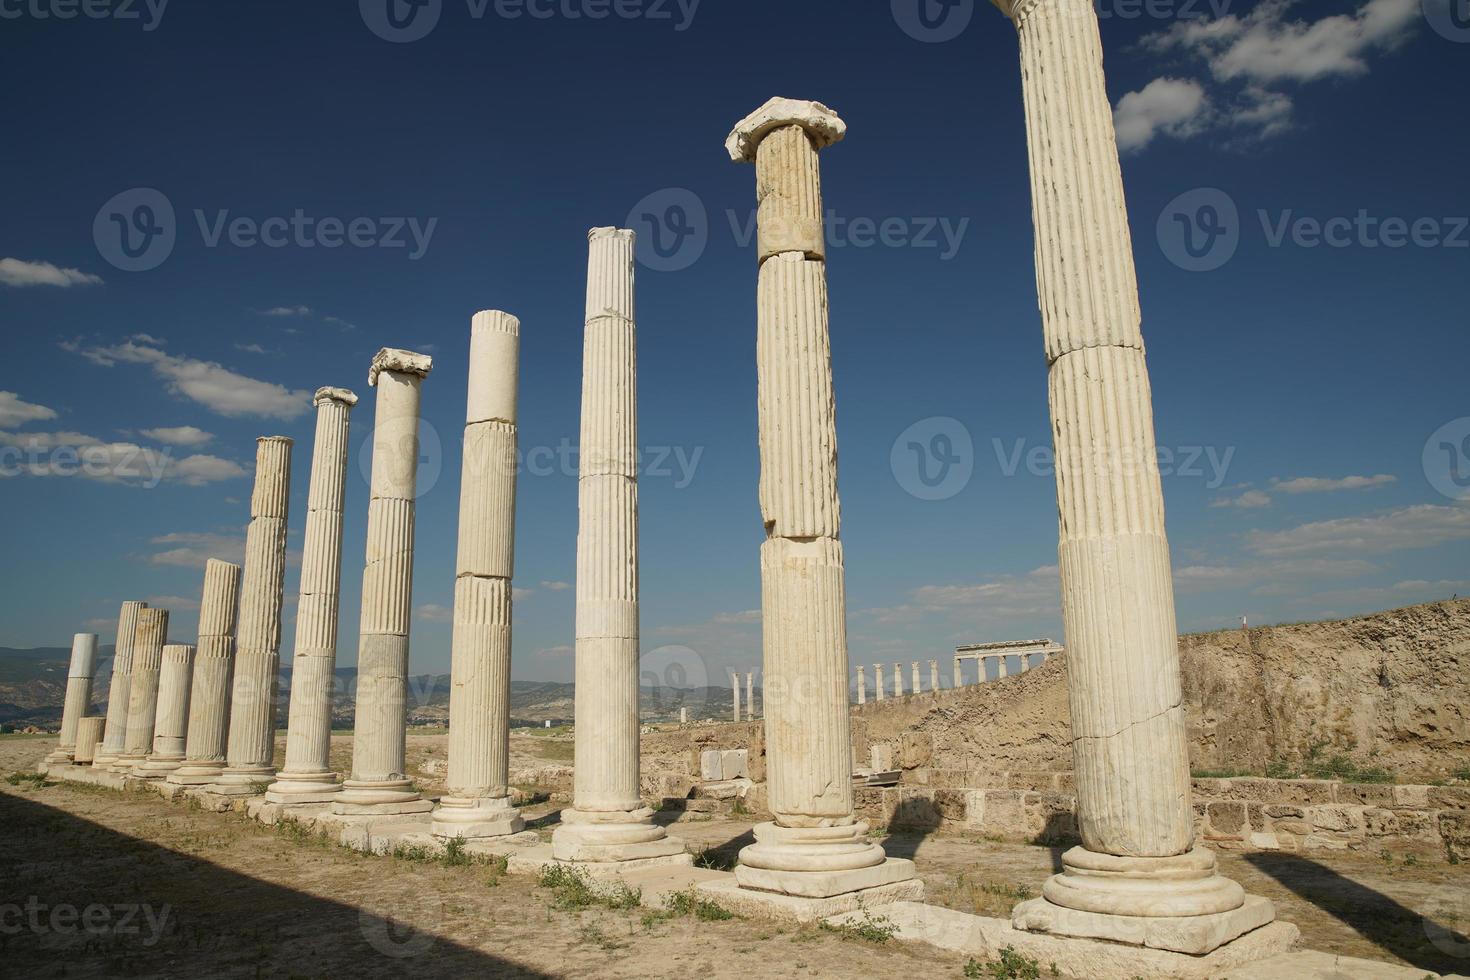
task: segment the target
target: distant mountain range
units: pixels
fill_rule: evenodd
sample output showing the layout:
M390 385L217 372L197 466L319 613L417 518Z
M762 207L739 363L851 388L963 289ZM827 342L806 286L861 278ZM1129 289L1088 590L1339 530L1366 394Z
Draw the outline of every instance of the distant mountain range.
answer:
M0 649L0 723L57 727L60 722L70 658L69 648ZM687 708L691 719L728 718L733 708L730 687L685 689L662 687L640 689L640 715L644 721L676 721L681 707ZM547 721L570 721L574 713L574 685L570 683L511 681L512 725L539 725ZM409 722L430 724L447 722L451 686L448 674L423 674L409 677L407 696ZM351 725L355 700L357 669L349 667L336 669L337 691L334 700L334 723L344 728ZM105 711L114 648L110 645L99 648L99 672L93 683L93 714ZM284 727L287 715L291 671L282 669L277 726Z

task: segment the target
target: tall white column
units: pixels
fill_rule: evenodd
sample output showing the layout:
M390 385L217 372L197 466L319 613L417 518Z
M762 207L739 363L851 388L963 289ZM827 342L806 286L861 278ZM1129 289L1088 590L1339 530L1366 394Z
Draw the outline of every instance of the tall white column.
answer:
M918 660L911 663L911 693L917 694L921 692L921 681Z
M148 608L139 611L135 634L125 750L112 765L111 772L130 774L143 762L151 749L155 725L163 647L167 643L168 610Z
M509 797L509 731L515 514L518 430L519 319L494 309L474 314L470 334L468 391L460 504L452 650L447 793L434 812L432 832L443 837L484 838L521 832L525 824Z
M201 785L209 783L219 776L226 761L228 724L229 720L241 575L241 565L210 558L205 567L197 643L189 703L189 715L183 764L166 777L167 782L178 785Z
M960 657L955 657L953 663L952 687L959 690L963 685L963 680L962 661Z
M157 711L151 752L135 772L139 776L150 779L161 779L180 767L185 757L192 675L195 646L183 644L168 644L163 647L158 693Z
M265 794L268 801L285 804L323 802L333 800L342 787L330 765L330 752L338 625L346 475L349 452L350 414L359 399L351 390L322 386L312 399L317 412L309 486L292 667L285 764Z
M363 577L352 773L332 806L338 814L387 814L429 811L434 805L421 797L406 774L406 706L413 564L421 386L433 367L430 356L397 349L382 349L373 357L368 384L377 388L367 529L366 565Z
M755 720L754 703L754 686L753 682L754 672L747 672L745 676L745 688L746 696L745 700L746 716L747 720Z
M148 604L142 601L126 601L122 603L116 635L109 687L103 742L95 749L93 767L109 767L125 749L127 718L130 696L132 655L138 612Z
M930 682L931 690L936 692L940 690L940 677L938 664L938 660L929 660L929 666Z
M866 686L865 669L863 665L858 665L856 669L857 673L857 700L859 704L865 704L867 699L866 696Z
M882 701L886 698L885 689L884 673L882 664L873 664L874 674L875 700Z
M247 531L231 703L226 767L212 785L212 792L234 795L251 795L262 792L274 776L275 703L278 688L279 654L291 466L292 439L280 436L258 438L255 481L251 504L251 522Z
M761 548L765 719L769 805L775 820L755 826L755 843L741 850L736 875L740 887L821 899L915 877L911 861L885 859L883 848L867 840L867 826L853 811L843 550L840 539L835 416L830 351L824 229L818 151L842 139L847 127L835 112L818 103L775 98L736 125L725 145L733 161L755 163L758 204L757 368L760 463L759 498L766 539Z
M62 723L57 749L46 758L46 763L63 765L73 761L78 723L90 707L93 682L97 664L97 634L79 633L74 635L63 708Z
M664 857L689 862L682 840L668 837L641 801L639 753L639 641L637 531L637 422L633 231L606 227L590 230L581 415L576 597L575 769L573 806L563 811L553 838L553 854L562 861L613 861Z
M737 722L741 721L741 690L740 677L738 672L731 673L732 685L732 721Z
M1216 874L1214 852L1194 846L1189 765L1169 556L1132 250L1111 110L1105 87L1097 16L1089 0L998 0L1018 28L1035 228L1037 287L1049 377L1060 529L1059 554L1081 845L1063 855L1063 872L1044 884L1043 897L1019 905L1012 918L1016 927L1119 940L1201 953L1272 920L1275 910L1264 898L1247 901L1240 886ZM1160 916L1173 919L1166 930L1154 929Z
M904 694L902 663L895 662L893 665L893 692L895 698L901 698Z
M90 765L94 760L96 751L100 746L103 737L106 719L102 716L87 716L79 719L73 762L77 765Z

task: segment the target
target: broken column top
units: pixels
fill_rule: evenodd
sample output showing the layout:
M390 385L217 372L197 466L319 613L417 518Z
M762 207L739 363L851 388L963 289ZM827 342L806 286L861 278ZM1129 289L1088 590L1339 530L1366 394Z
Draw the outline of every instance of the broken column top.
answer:
M428 355L400 349L384 348L375 355L371 364L368 384L376 387L378 375L382 372L414 374L425 379L432 369L432 358Z
M634 230L608 226L591 228L588 233L588 240L591 241L598 238L607 237L619 237L631 240L635 239L636 235Z
M329 400L340 402L349 406L354 406L358 401L358 396L348 389L336 387L321 387L315 393L312 406L316 407Z
M281 443L289 446L294 445L294 441L291 437L285 436L278 435L274 436L262 436L257 438L257 443Z
M773 130L790 125L801 125L818 149L823 149L843 139L847 128L845 122L831 109L821 103L777 97L770 100L735 126L724 144L734 162L753 162L761 140Z

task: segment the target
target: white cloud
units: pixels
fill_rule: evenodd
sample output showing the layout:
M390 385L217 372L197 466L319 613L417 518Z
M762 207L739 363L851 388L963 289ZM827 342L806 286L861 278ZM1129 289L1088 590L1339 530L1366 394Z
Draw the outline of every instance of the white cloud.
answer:
M560 645L552 647L539 649L532 655L537 658L554 659L563 659L575 656L575 647L568 645Z
M227 369L220 364L168 353L162 347L162 342L145 334L138 334L117 345L85 347L73 342L63 343L62 348L78 353L94 363L109 368L120 362L150 365L156 375L166 381L170 391L228 417L253 416L289 420L300 416L310 409L312 392L302 390L290 390L281 385L252 378Z
M1451 541L1470 538L1470 508L1446 505L1418 505L1381 514L1308 523L1282 531L1252 531L1248 538L1248 547L1258 554L1271 557L1296 557L1320 555L1338 551L1347 551L1361 554L1429 547Z
M1207 122L1210 110L1209 101L1202 86L1191 80L1162 77L1153 80L1140 91L1127 93L1119 101L1114 111L1114 122L1119 150L1126 152L1141 149L1161 134L1177 138L1188 137L1201 129Z
M13 392L0 391L0 428L6 429L23 425L29 422L49 420L57 418L56 411L47 407L26 402Z
M725 613L717 613L712 619L712 623L730 625L757 624L762 622L762 613L759 609Z
M1249 509L1270 506L1272 501L1269 495L1259 490L1248 490L1238 496L1217 498L1208 505L1213 508L1229 507Z
M453 613L451 608L435 603L426 603L415 607L414 614L416 619L427 622L443 623L452 621Z
M212 434L193 426L185 426L152 428L140 430L140 434L150 439L171 445L186 446L199 446L207 443L214 438Z
M171 450L146 447L130 442L109 442L78 432L15 433L0 431L0 477L11 477L23 474L35 477L78 477L99 482L137 485L151 488L167 481L176 481L189 486L198 486L247 476L246 470L235 462L210 455L194 455L175 459Z
M152 564L194 568L202 568L207 560L213 558L242 564L244 557L244 535L240 533L198 532L175 532L150 539L152 544L165 546L163 550L154 553L150 558Z
M540 584L543 589L554 592L567 590L571 588L571 584L564 581L542 581Z
M273 317L281 317L308 316L312 314L311 308L303 305L296 306L278 306L262 311L261 315Z
M535 594L535 589L514 587L512 589L512 600L518 602L528 599Z
M239 351L247 353L262 355L269 353L261 344L251 343L246 344L240 343L235 343L234 348Z
M64 288L81 285L95 285L104 282L100 277L72 268L62 268L46 261L32 262L6 257L0 259L0 283L13 287L52 286Z
M188 486L201 486L216 482L246 477L248 473L239 463L208 454L195 454L178 460L168 471L166 476L171 476Z
M198 611L201 606L201 599L169 595L156 595L147 597L146 601L148 605L153 608L165 609L171 612Z
M1292 494L1346 490L1369 489L1395 483L1397 478L1387 473L1370 476L1362 476L1352 475L1340 478L1324 478L1302 477L1273 482L1274 491Z

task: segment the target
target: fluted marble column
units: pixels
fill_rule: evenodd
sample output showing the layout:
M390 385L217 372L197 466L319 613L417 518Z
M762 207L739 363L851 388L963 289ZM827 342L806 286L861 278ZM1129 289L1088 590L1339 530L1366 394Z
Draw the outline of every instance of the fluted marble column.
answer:
M241 576L241 565L209 558L205 568L197 644L192 677L184 762L166 777L167 782L178 785L203 785L211 782L220 775L227 756L227 735L230 711Z
M291 467L292 440L283 436L258 438L255 482L251 505L251 521L247 532L230 711L226 767L214 782L211 791L231 795L252 795L262 792L274 776L275 703L279 678L279 654Z
M886 699L884 673L882 664L873 664L874 674L875 700L882 701Z
M73 761L78 723L90 707L93 683L97 662L97 634L79 633L74 635L63 708L62 723L57 749L46 758L46 763L63 765Z
M517 469L517 413L520 322L502 311L480 311L471 323L467 408L461 489L452 650L447 792L434 812L432 832L443 837L485 838L515 833L525 828L522 818L510 800L508 743L510 691L515 504Z
M590 230L579 456L579 531L577 540L574 800L553 835L553 853L559 860L603 862L659 858L689 862L682 840L668 837L642 802L640 788L637 439L637 422L633 231L604 227Z
M754 689L753 680L754 676L753 672L747 672L745 676L745 707L747 720L754 720L755 716L754 707Z
M931 691L940 691L940 677L938 664L938 660L929 660L929 668Z
M111 766L113 773L133 774L151 750L156 717L163 649L166 643L169 614L167 610L148 608L139 611L135 633L125 749Z
M741 719L741 688L739 675L738 672L731 675L732 683L732 721L739 723Z
M1105 88L1097 16L1088 0L997 0L1018 29L1035 229L1037 289L1047 358L1060 520L1059 556L1081 844L1063 855L1063 872L1045 883L1043 897L1021 904L1012 917L1016 927L1158 945L1190 953L1205 952L1275 917L1269 900L1246 899L1240 886L1216 874L1214 852L1194 846L1190 777L1170 565L1135 272L1111 108ZM1170 917L1166 931L1147 920Z
M899 698L904 695L903 676L903 672L901 663L895 662L893 665L893 689L894 697Z
M161 779L179 768L184 761L185 753L195 646L183 644L168 644L163 647L155 726L151 750L146 759L136 770L137 775L151 779Z
M338 814L387 814L429 811L434 804L421 798L406 774L406 706L417 480L421 384L433 368L430 356L397 349L382 349L373 357L368 384L377 388L367 531L366 564L363 577L352 773L332 806Z
M76 765L90 765L94 760L96 751L100 746L103 737L106 720L104 716L87 716L79 719L73 760Z
M866 704L866 684L865 669L863 665L858 665L856 669L857 673L857 702L860 704Z
M821 104L777 98L738 123L725 143L732 161L755 163L758 205L757 369L760 458L759 501L767 538L761 547L764 706L769 804L775 820L755 826L756 843L741 850L735 877L742 888L822 898L915 878L912 861L886 860L883 848L867 839L867 824L854 816L849 731L845 589L838 494L835 412L831 366L823 214L818 151L844 138L846 126L836 113Z
M351 410L358 400L356 394L344 388L321 387L312 400L317 413L307 508L292 670L285 765L266 792L267 800L277 803L309 803L333 800L342 787L329 762L338 629L344 504Z
M953 688L958 689L963 686L963 677L962 662L960 658L956 657L953 662L952 684Z
M142 601L127 601L122 603L116 635L109 687L103 742L95 749L93 767L109 767L125 749L127 718L130 696L132 655L138 612L148 604Z
M921 681L918 660L911 663L911 693L917 694L921 692Z

